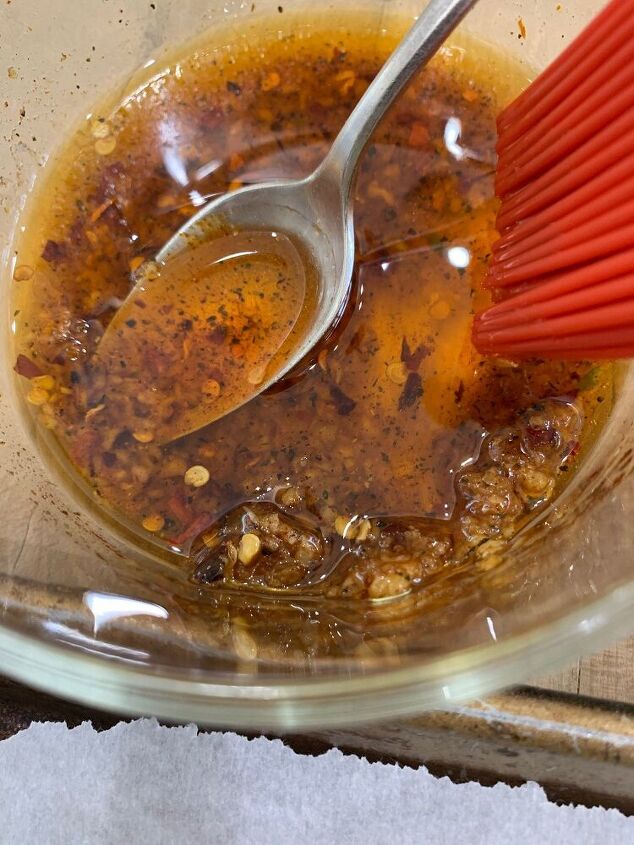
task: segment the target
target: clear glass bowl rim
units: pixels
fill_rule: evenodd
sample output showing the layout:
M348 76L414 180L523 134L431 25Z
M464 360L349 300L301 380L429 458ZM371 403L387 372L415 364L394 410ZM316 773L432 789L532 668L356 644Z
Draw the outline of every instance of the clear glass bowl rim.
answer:
M294 682L279 678L243 685L207 680L202 672L198 678L185 677L159 666L146 669L72 651L67 647L43 642L37 638L0 625L0 665L9 676L48 693L69 698L88 706L128 715L146 715L177 722L194 722L221 728L285 730L332 727L413 715L429 709L444 709L525 680L528 674L534 678L562 667L569 660L599 649L631 630L634 584L625 585L549 624L489 645L467 649L417 665L354 677L327 677Z

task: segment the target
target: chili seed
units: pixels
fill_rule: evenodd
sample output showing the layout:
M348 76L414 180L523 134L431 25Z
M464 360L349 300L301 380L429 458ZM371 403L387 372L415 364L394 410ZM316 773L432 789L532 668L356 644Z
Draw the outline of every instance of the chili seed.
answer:
M286 507L292 507L301 504L301 495L299 491L296 487L289 487L280 491L277 498L282 505Z
M40 419L41 423L46 429L51 430L56 427L56 420L52 410L49 405L44 405L41 412Z
M243 660L253 660L257 658L258 648L255 640L242 626L234 625L232 631L232 638L235 652L238 657Z
M159 532L164 526L165 522L164 518L158 514L154 514L145 518L142 523L143 528L147 531L153 533Z
M402 576L396 573L390 573L386 574L378 574L373 580L368 588L368 596L372 599L394 597L405 594L411 590L409 581Z
M101 412L106 406L102 403L88 410L85 415L85 420L87 421Z
M353 529L352 520L349 516L340 515L335 519L334 527L338 534L347 539L352 539Z
M408 374L407 368L404 362L400 361L390 363L387 368L387 374L390 381L397 385L401 386L405 384Z
M27 401L31 404L36 406L40 406L44 404L48 401L49 397L48 391L42 388L38 387L33 387L29 392L27 396Z
M105 120L101 119L92 120L90 129L92 136L96 139L102 139L107 138L110 134L110 126Z
M110 154L115 150L117 143L115 137L109 136L111 137L102 138L96 141L94 148L97 154L102 156L106 156Z
M354 539L359 542L362 542L366 540L370 533L372 526L368 519L362 519L356 527L355 537Z
M158 208L162 209L173 208L178 205L178 201L176 197L172 194L168 193L163 193L158 199L156 204Z
M219 382L215 379L208 379L203 386L203 393L209 396L216 398L220 395L221 391L221 387Z
M444 300L437 300L431 307L429 313L434 320L444 320L451 314L451 308L448 302Z
M247 565L251 564L259 554L261 549L261 542L259 537L253 533L247 533L241 537L238 548L238 558L242 564Z
M261 383L264 379L266 369L266 365L262 365L251 370L248 374L247 379L250 384L255 386Z
M34 274L34 269L30 266L25 264L16 266L13 273L13 279L16 281L26 281L32 278Z
M261 89L264 91L269 91L274 89L278 87L281 81L279 73L273 71L267 74L261 84Z
M150 431L139 431L132 434L133 438L139 442L144 444L152 442L154 439L154 433Z
M46 375L37 376L31 379L31 385L34 387L40 388L47 391L51 391L55 386L55 380L51 375L45 374Z
M210 473L203 465L193 465L185 473L184 478L185 484L196 488L204 486L210 479Z

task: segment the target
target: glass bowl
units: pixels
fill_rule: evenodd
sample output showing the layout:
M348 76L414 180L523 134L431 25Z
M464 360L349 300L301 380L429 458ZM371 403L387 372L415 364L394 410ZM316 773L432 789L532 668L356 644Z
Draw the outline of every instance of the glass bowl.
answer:
M477 696L552 669L629 631L634 603L631 550L634 533L634 502L631 482L633 385L629 367L621 368L614 412L571 483L550 509L517 536L503 555L475 562L466 593L454 575L437 584L433 603L421 596L386 605L352 608L325 602L285 602L253 593L220 593L205 599L173 564L132 547L89 507L84 492L69 488L55 453L21 411L10 369L10 289L21 213L51 153L103 96L133 90L155 65L159 71L165 50L216 28L227 41L253 50L261 23L282 33L302 31L303 12L316 4L298 0L286 9L268 0L217 3L212 0L130 0L123 10L106 0L73 4L51 0L44 11L37 0L2 6L3 142L0 155L4 361L0 417L2 454L0 496L0 670L32 686L106 709L237 728L296 729L399 716ZM557 3L552 0L481 0L462 28L518 57L529 70L546 65L589 19L597 4L591 0ZM330 2L318 6L331 27L357 9L365 12L379 39L414 17L423 4L407 0ZM342 648L323 646L339 640Z

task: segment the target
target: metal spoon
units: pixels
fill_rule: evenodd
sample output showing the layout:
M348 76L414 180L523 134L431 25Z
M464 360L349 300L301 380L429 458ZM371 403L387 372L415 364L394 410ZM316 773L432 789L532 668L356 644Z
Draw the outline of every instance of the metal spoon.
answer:
M372 82L347 120L322 163L311 175L300 180L282 180L249 186L224 195L210 202L184 224L156 255L156 262L164 264L178 254L217 233L220 221L237 230L262 230L286 233L304 245L315 263L320 285L312 324L276 370L258 384L231 409L224 406L215 411L212 403L201 403L198 413L189 412L183 426L175 419L173 429L160 438L168 442L203 427L259 394L286 374L302 360L341 316L349 296L354 262L355 248L351 195L360 155L375 127L415 72L431 58L477 0L431 0ZM134 303L150 284L160 284L160 276L150 279L142 276L121 306L112 325L122 326L134 309ZM115 332L108 327L96 356L116 344Z

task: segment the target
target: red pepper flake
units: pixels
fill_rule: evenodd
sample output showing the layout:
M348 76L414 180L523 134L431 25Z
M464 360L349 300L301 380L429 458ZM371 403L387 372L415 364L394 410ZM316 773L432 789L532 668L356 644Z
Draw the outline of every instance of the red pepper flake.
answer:
M357 403L341 390L337 385L331 384L330 387L330 395L335 405L337 413L342 416L347 416L353 411Z
M109 198L100 204L90 215L89 220L91 223L95 223L114 203L114 198Z
M406 366L409 371L413 372L417 371L421 363L430 353L430 348L423 344L419 344L414 351L411 350L406 337L404 336L402 340L402 343L400 359Z
M146 371L153 377L159 377L168 372L173 363L171 356L165 349L154 346L146 348L144 360Z
M420 374L416 372L410 372L408 376L399 399L398 408L401 411L413 406L423 394L422 380Z
M31 379L43 375L43 370L29 358L23 354L19 354L14 367L14 371L19 375L28 379Z
M346 349L346 354L349 354L354 351L361 351L362 346L364 338L366 332L364 326L361 326L354 334L351 339Z
M207 333L206 337L210 343L219 345L224 343L227 335L227 329L225 325L216 325L211 331Z
M120 197L124 195L123 184L125 173L124 165L120 162L114 162L102 168L99 185L93 197L91 197L98 205L110 197Z
M417 122L413 124L409 133L408 144L411 147L421 149L427 145L429 141L429 133L427 128L424 124Z
M116 228L125 229L129 229L129 223L124 213L118 205L116 201L112 200L104 206L97 221L95 221L112 229Z
M66 257L66 246L54 240L48 240L46 243L41 255L44 260L50 263L54 264L62 260Z
M395 116L395 120L398 125L405 126L412 126L417 120L417 116L414 112L408 111L399 111Z
M213 521L209 514L200 514L192 520L182 532L174 537L170 538L170 542L176 545L181 545L189 540L193 539L210 526Z
M183 497L178 495L174 495L167 501L167 507L171 514L181 523L187 525L192 519L192 514Z
M115 465L117 461L117 457L115 453L111 452L104 452L102 456L102 460L104 465L109 468Z
M347 56L347 52L343 50L336 46L333 49L332 61L337 62L335 61L344 62Z
M116 436L112 444L112 448L117 449L121 449L129 447L134 441L131 433L129 429L123 428Z
M558 438L558 432L552 427L548 425L544 427L526 426L526 432L527 438L531 446L535 448L541 445L556 445Z
M219 126L225 118L225 113L221 108L214 106L206 108L202 108L197 116L198 127L200 131L208 131L209 129L213 129ZM198 176L198 178L203 178L202 176Z
M82 430L75 439L70 450L72 460L81 467L86 469L93 473L94 471L94 459L99 450L100 442L100 434L98 430L92 427Z
M85 233L84 223L81 218L77 218L69 230L69 240L74 247L79 247L84 245Z

